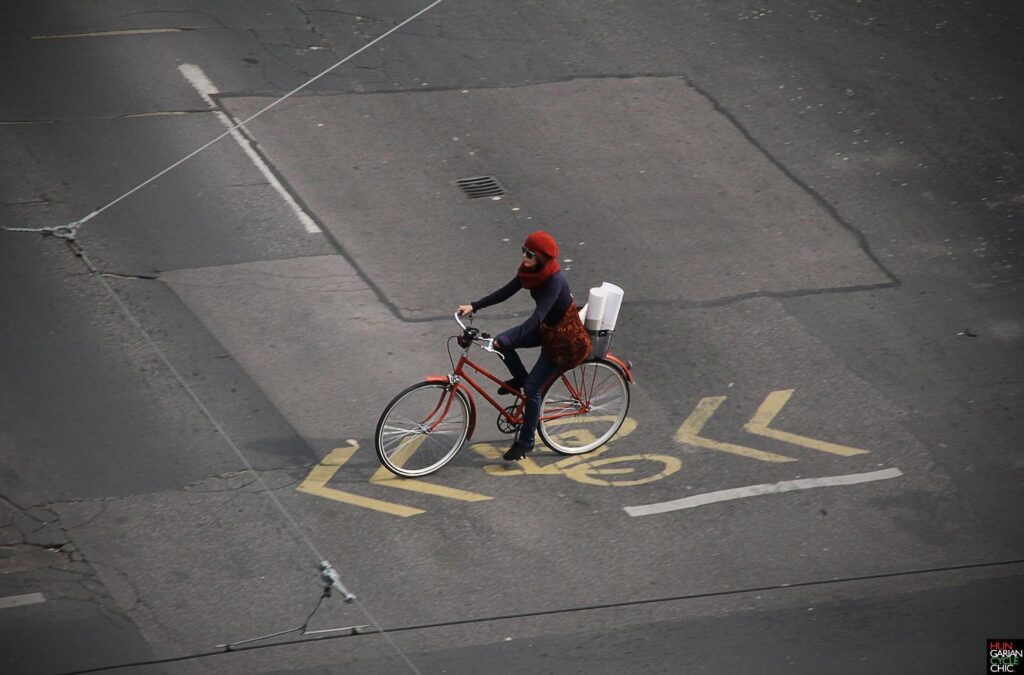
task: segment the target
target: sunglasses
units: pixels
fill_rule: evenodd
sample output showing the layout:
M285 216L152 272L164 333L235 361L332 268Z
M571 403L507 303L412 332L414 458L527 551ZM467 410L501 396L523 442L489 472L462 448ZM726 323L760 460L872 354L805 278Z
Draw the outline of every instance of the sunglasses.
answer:
M533 259L536 257L536 253L533 252L528 249L524 246L522 248L522 254L528 258L529 259Z

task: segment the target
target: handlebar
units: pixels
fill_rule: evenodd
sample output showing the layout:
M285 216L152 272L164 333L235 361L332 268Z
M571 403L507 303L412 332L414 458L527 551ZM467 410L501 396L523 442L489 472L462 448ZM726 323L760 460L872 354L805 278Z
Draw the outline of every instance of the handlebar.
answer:
M460 345L467 347L472 343L476 343L485 351L493 353L497 355L504 361L505 355L493 348L494 338L487 333L482 333L472 326L466 326L462 321L458 312L453 314L455 320L462 329L464 333L460 339Z

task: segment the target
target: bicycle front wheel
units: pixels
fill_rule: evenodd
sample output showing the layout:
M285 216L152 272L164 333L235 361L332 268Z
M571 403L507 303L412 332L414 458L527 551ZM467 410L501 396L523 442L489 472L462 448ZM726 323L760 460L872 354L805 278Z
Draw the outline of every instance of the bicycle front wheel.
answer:
M618 432L626 418L630 401L629 384L619 369L604 360L592 360L584 363L554 380L545 394L542 405L539 432L544 443L557 453L571 455L588 452L604 444Z
M449 385L433 382L422 382L409 387L393 399L385 409L378 423L375 438L376 451L380 462L393 473L402 477L423 476L437 471L452 459L464 443L470 426L470 408L465 393L457 389L453 393Z

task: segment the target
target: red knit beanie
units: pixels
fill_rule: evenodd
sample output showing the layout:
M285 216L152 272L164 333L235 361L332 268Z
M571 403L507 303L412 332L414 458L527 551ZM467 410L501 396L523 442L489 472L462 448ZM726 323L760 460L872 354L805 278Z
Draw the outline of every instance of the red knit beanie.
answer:
M530 234L526 239L524 245L530 251L544 255L547 259L557 259L559 252L559 248L557 243L551 235L544 231L537 231Z

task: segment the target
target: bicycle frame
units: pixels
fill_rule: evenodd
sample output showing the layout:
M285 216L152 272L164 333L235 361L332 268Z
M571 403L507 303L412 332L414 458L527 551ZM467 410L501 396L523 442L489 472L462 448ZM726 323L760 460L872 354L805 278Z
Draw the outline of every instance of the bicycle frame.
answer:
M452 374L448 375L433 375L426 377L426 381L452 385L448 393L440 398L434 410L426 418L431 420L443 404L445 408L440 417L430 426L431 430L447 416L457 389L461 389L465 393L470 405L470 426L467 436L467 442L475 429L477 414L477 408L473 390L480 394L495 409L512 424L521 424L525 400L519 392L512 392L517 401L515 415L510 415L505 408L482 388L466 371L468 367L499 385L505 384L486 369L469 359L468 350L463 352Z
M507 434L521 431L527 405L534 400L523 392L504 392L504 381L470 358L473 346L506 357L509 353L495 349L495 339L471 325L465 325L456 312L455 319L462 330L461 335L449 336L448 349L452 367L450 374L427 376L424 382L408 387L392 399L380 417L375 436L375 449L382 464L399 477L412 478L433 473L449 462L473 436L477 420L476 392L496 410L498 431ZM585 360L579 367L551 376L538 395L543 402L538 415L541 423L537 430L543 442L555 452L564 455L577 455L593 451L613 437L626 424L630 398L631 364L608 353ZM506 393L516 396L511 405L503 406L499 396ZM451 348L451 340L457 340L461 352L457 362ZM488 380L500 388L496 398L487 392ZM425 443L425 452L416 452ZM592 466L581 461L579 467Z
M435 407L423 422L430 421L443 405L444 409L439 416L428 428L432 430L446 418L457 390L461 389L465 394L470 406L470 423L466 441L471 438L476 426L477 409L473 390L478 393L511 424L522 424L525 399L519 392L514 392L517 402L514 415L508 412L508 407L503 406L484 390L482 386L467 372L467 368L499 385L505 383L487 370L470 359L468 349L461 354L452 375L429 375L425 381L452 385L446 395L441 397ZM586 409L590 404L563 374L556 374L545 385L545 389L558 378L562 378L567 391ZM608 354L606 358L622 370L631 384L633 380L626 363ZM541 414L540 421L548 421L576 415L576 410L552 414Z
M525 403L524 397L518 392L512 392L516 399L516 415L512 416L507 411L506 407L502 405L484 390L466 371L467 366L473 369L477 373L486 377L498 385L503 385L504 382L491 373L468 358L468 353L464 352L459 361L453 375L457 382L466 382L512 424L522 424L522 410ZM467 388L463 386L463 390L469 392Z

